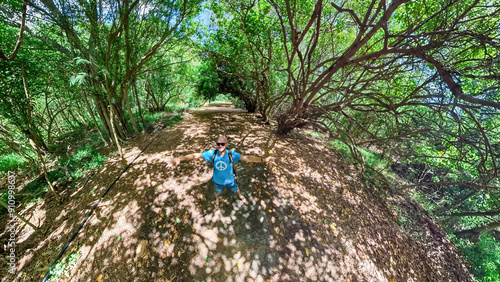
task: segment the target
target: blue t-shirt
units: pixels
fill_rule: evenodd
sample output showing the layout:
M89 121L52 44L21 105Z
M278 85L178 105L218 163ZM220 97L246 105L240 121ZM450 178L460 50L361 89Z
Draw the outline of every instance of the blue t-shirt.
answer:
M232 185L235 181L233 171L233 165L230 161L228 153L228 150L226 150L226 154L221 157L218 151L213 161L214 163L213 168L214 166L213 173L213 181L220 185ZM215 150L210 150L202 153L204 160L208 162L212 162L212 158ZM234 163L240 162L241 154L234 151L231 151L232 158Z

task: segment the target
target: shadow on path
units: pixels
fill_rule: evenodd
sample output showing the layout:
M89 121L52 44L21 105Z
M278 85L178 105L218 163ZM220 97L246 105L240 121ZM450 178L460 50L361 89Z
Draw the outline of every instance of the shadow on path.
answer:
M277 136L269 129L263 126L255 115L230 108L211 107L203 111L195 111L174 127L162 130L152 144L120 179L73 243L70 252L79 252L80 258L66 281L265 281L269 279L275 281L472 281L471 276L454 249L447 243L437 250L415 240L397 225L391 212L377 194L376 189L358 179L358 171L345 165L337 153L319 142L303 136L285 138ZM165 160L170 157L213 149L213 141L221 134L228 135L230 148L245 154L272 155L277 157L276 164L247 163L237 164L238 185L249 203L245 205L234 195L226 190L221 197L220 211L215 210L211 169L211 164L199 161L183 162L174 170L167 168ZM109 160L104 169L95 176L88 185L101 193L121 171L117 160ZM90 201L84 200L72 215L75 221L64 223L64 235L74 229L88 209L81 208ZM131 161L152 136L147 136L126 146L127 160ZM63 244L69 235L65 235L39 249L43 252ZM32 270L41 263L35 259L23 271Z

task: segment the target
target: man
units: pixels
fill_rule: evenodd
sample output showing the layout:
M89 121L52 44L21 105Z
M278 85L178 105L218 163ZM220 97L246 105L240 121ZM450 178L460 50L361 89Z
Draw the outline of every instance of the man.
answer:
M226 136L220 136L216 141L217 150L211 150L200 153L195 153L171 159L173 164L176 167L181 161L185 161L202 158L208 162L213 162L213 176L215 196L216 201L215 205L217 209L219 206L219 195L227 188L234 194L235 194L245 203L247 203L245 197L241 195L235 180L233 170L233 163L244 161L247 162L275 162L275 157L269 157L265 158L253 155L242 155L234 151L229 152L227 149L228 143ZM229 155L230 154L232 158L232 163Z

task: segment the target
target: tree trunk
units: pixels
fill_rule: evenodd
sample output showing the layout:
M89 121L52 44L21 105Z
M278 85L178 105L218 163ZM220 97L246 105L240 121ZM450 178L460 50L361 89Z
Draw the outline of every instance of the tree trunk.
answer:
M122 166L126 168L127 163L124 157L124 155L122 149L115 126L115 115L114 117L115 112L113 104L111 100L111 95L108 95L109 110L110 116L110 122L111 130L114 140L115 144L117 147L121 160Z
M124 97L124 103L126 104L127 110L129 117L131 120L134 130L134 131L137 135L139 132L136 125L135 120L132 113L128 96L128 86L127 89L124 89L125 93L123 93Z
M83 94L82 92L85 104L85 105L94 123L95 127L99 133L100 136L102 141L103 141L106 146L108 145L108 141L104 136L98 124L92 109L88 101L87 95L84 92Z
M144 118L142 113L141 104L139 98L137 88L137 84L136 86L137 81L134 81L134 91L136 99L139 112L143 126L144 129L146 126Z
M153 92L152 92L150 87L148 87L145 89L152 98L152 99L154 103L153 111L156 112L157 112L161 111L160 106L160 105L157 100Z
M30 98L27 87L26 78L26 74L24 70L24 65L22 65L22 77L24 90L26 98L27 108L27 112L28 128L31 134L31 138L29 140L31 145L33 146L37 153L39 158L44 175L49 186L51 190L55 197L59 199L59 197L49 179L46 168L46 165L41 151L38 134L37 134L32 121L31 105Z
M119 137L124 140L130 137L132 137L131 130L127 122L126 118L126 114L123 108L122 101L117 101L117 102L113 104L114 111L115 117L114 121L114 125Z
M76 113L76 114L82 121L85 126L89 125L88 118L84 117L83 112L81 112L77 110ZM75 104L77 105L77 109L81 109L83 108L80 103L80 101L79 101Z
M106 104L101 98L96 95L92 95L93 100L100 118L103 125L103 129L106 136L106 139L112 142L112 135L109 121L109 117L107 109Z
M5 55L3 51L0 48L0 59L3 59L7 61L12 61L16 56L20 48L22 41L24 33L24 31L26 23L27 7L28 1L23 1L22 9L22 13L21 24L17 42L14 48L13 53L9 56Z
M58 120L57 115L54 119L54 124L56 128L59 135L63 134L64 132L64 131L61 127L59 123L58 121L57 123L57 118Z
M309 124L309 122L307 119L299 117L297 114L293 113L284 113L278 117L278 133L281 134L285 135L292 131L295 128L300 128L305 126Z

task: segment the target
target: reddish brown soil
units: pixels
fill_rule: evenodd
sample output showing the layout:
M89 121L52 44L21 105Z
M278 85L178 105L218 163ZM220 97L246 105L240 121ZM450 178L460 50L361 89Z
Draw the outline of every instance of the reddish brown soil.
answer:
M362 180L360 171L342 161L342 156L321 142L300 134L294 137L279 137L255 115L227 107L210 107L193 112L177 125L142 137L123 147L130 163L152 139L151 144L109 192L65 254L79 252L80 258L68 276L59 280L66 281L337 281L474 281L459 256L444 234L418 206L402 196L382 197L382 191ZM90 209L91 205L122 171L118 158L111 158L91 179L84 188L66 193L64 203L60 204L50 197L31 208L31 222L41 225L40 232L31 234L26 226L18 235L18 267L16 275L6 275L7 267L2 260L3 281L32 281L41 279L54 258ZM171 157L212 149L214 140L221 134L229 136L230 148L242 153L277 157L276 164L244 163L237 165L238 185L249 202L246 206L234 195L226 190L221 197L220 212L215 210L210 164L199 161L184 162L174 169L167 168L167 160ZM397 214L389 206L407 210L418 217L421 237L413 236L396 224Z

